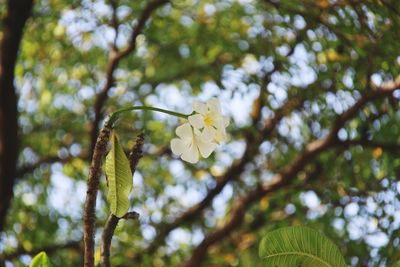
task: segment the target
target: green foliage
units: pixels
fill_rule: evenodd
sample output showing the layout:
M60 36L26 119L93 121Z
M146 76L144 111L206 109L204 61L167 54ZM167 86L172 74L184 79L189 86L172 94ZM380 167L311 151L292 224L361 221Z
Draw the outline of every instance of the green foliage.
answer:
M370 88L371 74L374 82L391 80L400 73L400 43L392 40L400 40L400 10L396 1L374 1L282 0L278 1L176 0L154 11L136 42L136 50L121 60L114 72L114 80L102 110L107 115L121 108L134 105L152 105L182 112L190 112L191 100L213 96L219 97L227 114L233 114L229 130L231 140L208 159L196 165L186 164L170 154L169 143L180 120L152 112L125 112L116 125L121 144L131 147L137 134L147 127L145 152L136 172L134 197L130 199L130 207L140 212L143 219L139 222L121 220L117 228L112 250L113 266L128 265L134 260L136 252L143 252L163 226L201 201L232 163L239 162L249 133L256 135L260 130L288 99L306 100L300 107L286 113L278 126L263 138L263 144L249 153L243 169L234 168L242 173L235 182L230 182L205 211L176 230L186 238L172 238L159 242L160 246L151 255L143 254L143 261L134 266L179 266L192 252L195 243L230 218L234 201L293 162L303 152L305 145L326 136L336 118ZM117 46L123 49L148 0L89 1L49 0L35 2L33 14L26 25L16 67L16 92L19 97L19 171L31 166L15 183L13 199L0 249L0 253L10 255L23 249L29 251L82 239L82 209L90 165L90 135L96 99L104 84L113 41L112 2L117 2L119 30ZM240 229L210 249L205 266L261 266L255 237L288 225L307 225L324 233L342 248L346 261L353 266L388 266L398 260L398 220L400 163L398 145L400 141L400 109L398 95L389 99L375 100L364 107L340 130L342 141L361 140L360 144L332 146L304 167L296 178L247 209ZM50 258L54 266L81 266L82 251L67 247L54 251ZM109 213L106 184L102 178L97 206L96 232L100 232ZM250 115L252 102L261 90L265 93L260 123L254 126ZM263 65L263 70L249 75L242 67L248 58ZM5 264L17 267L26 267L23 256L9 259ZM370 245L376 233L386 236L388 242ZM310 206L304 199L304 194L314 193L317 202ZM276 68L274 72L263 85L263 74ZM7 5L0 5L0 16L5 14Z
M130 206L128 198L133 186L132 177L132 171L131 173L129 162L122 147L119 142L117 136L113 130L111 137L111 150L108 154L106 158L105 167L105 171L107 176L108 186L108 194L107 198L109 202L111 212L118 217L124 216L127 212Z
M44 252L40 252L33 258L31 262L30 267L50 267L50 262L46 253Z
M276 230L269 233L262 239L259 249L259 254L266 266L293 267L297 266L308 267L345 267L347 266L339 250L333 242L319 232L310 228L296 226L294 227L287 227Z

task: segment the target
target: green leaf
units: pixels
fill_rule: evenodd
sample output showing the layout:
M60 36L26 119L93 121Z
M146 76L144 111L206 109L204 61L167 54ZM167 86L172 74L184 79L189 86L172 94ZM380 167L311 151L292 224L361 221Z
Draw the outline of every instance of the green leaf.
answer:
M42 251L43 252L38 253L32 260L30 266L31 267L50 267L50 263L48 257L46 253Z
M112 147L109 153L106 158L105 169L106 174L108 179L108 186L109 188L107 197L110 204L111 211L115 216L120 217L124 216L127 212L129 208L129 203L128 196L131 191L133 186L132 175L129 162L122 147L118 141L117 135L113 132L111 138L111 143Z
M347 267L346 263L337 246L326 237L317 231L306 227L299 227L287 227L276 230L269 233L262 239L259 249L259 255L267 267L275 266L280 267L296 267L300 266L305 267Z
M400 261L399 261L394 264L390 266L392 267L400 267Z

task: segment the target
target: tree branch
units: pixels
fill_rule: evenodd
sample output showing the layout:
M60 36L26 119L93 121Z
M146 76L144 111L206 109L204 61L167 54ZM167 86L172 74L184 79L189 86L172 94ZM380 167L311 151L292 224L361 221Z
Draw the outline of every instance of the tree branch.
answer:
M61 157L57 155L53 155L45 156L41 158L35 162L30 164L26 164L17 169L17 178L20 179L25 175L34 171L35 169L40 167L45 164L50 164L58 162L64 164L68 163L77 158L84 160L88 160L89 156L86 152L82 152L82 153L75 156L69 155L65 157ZM170 149L168 145L167 147L161 149L153 153L146 152L140 151L142 157L144 153L147 156L153 156L158 157L170 153ZM132 171L134 170L136 166L137 165L131 163L131 166ZM133 152L128 152L126 151L127 155L128 154ZM134 156L137 157L138 155Z
M136 37L140 34L151 14L154 10L163 4L168 2L168 0L155 0L149 3L143 11L134 29L128 46L125 50L118 52L112 50L109 56L109 62L106 73L106 82L102 90L96 97L94 108L95 116L92 126L90 137L91 137L91 151L93 151L92 164L90 171L88 182L88 190L85 204L84 219L84 236L85 252L84 267L94 267L94 241L95 219L95 213L96 197L99 185L101 161L105 153L106 145L108 141L111 129L110 125L105 125L98 138L98 126L103 117L102 108L107 98L107 95L114 81L113 74L121 59L126 56L136 48Z
M234 162L225 173L225 174L216 178L217 183L215 187L209 190L203 200L189 209L171 222L157 225L159 231L157 235L150 245L143 251L136 253L133 258L136 263L142 261L142 255L152 254L164 243L165 239L172 230L186 223L188 223L200 216L204 209L206 209L213 200L223 189L229 182L237 180L241 175L244 170L247 163L251 161L258 152L258 147L264 140L272 132L283 117L302 104L304 100L300 99L293 99L277 110L274 116L266 120L261 131L248 130L244 132L246 147L245 151L241 159ZM283 66L282 62L277 61L273 69L265 74L261 81L261 87L259 96L253 104L255 111L252 115L252 121L253 129L257 129L261 119L261 112L264 105L264 99L267 85L269 84L272 74L280 70ZM293 55L297 43L301 40L300 33L296 38L292 47L287 56Z
M143 254L151 254L155 252L158 247L162 245L165 239L170 232L181 225L193 221L196 217L201 215L202 212L223 189L226 184L239 178L244 169L246 164L251 161L257 152L258 148L265 138L270 135L282 118L295 109L301 106L304 100L301 98L293 98L276 111L274 116L266 120L263 129L259 132L254 133L251 130L244 133L246 144L246 149L241 159L234 162L224 175L219 177L216 177L217 183L215 187L209 190L207 194L203 200L189 209L170 223L166 223L159 225L159 232L153 241L145 250L135 254L133 258L135 262L140 262ZM253 102L253 108L256 107L255 112L252 116L252 126L257 129L257 126L261 119L261 112L264 105L264 100L265 90L270 81L272 74L280 70L284 65L280 62L276 62L275 67L270 71L266 73L262 79L259 97ZM302 35L298 35L287 56L293 55L297 43L300 41Z
M119 221L121 218L120 218L112 214L110 214L106 222L105 226L103 230L102 237L101 254L100 263L101 267L111 267L110 260L110 250L112 238ZM128 212L127 214L122 217L124 219L137 219L139 218L139 214L135 212Z
M218 228L205 237L203 241L197 246L188 260L181 265L181 267L200 267L205 259L210 246L214 245L222 240L235 229L241 225L246 211L249 206L260 199L267 194L275 191L283 187L289 183L299 171L317 155L329 147L328 139L323 139L312 142L308 145L302 155L301 155L291 164L282 170L281 173L277 174L271 178L271 181L248 192L245 196L241 197L234 202L231 213L230 220L221 227Z
M20 179L26 174L33 172L35 169L43 165L44 164L50 164L54 163L59 162L64 164L70 162L74 159L77 158L84 159L84 160L88 159L88 154L86 153L82 153L76 156L69 155L65 157L61 157L57 155L51 155L41 158L35 162L31 164L26 164L19 168L16 173L16 177Z
M365 140L345 140L343 141L339 141L338 140L337 145L345 147L345 148L358 145L363 147L364 148L380 148L384 151L397 155L400 154L400 145L399 143L391 142L393 143L385 142L381 142Z
M268 219L272 219L270 215L272 214L267 214L268 211L273 211L277 209L281 209L280 203L272 202L269 205L267 210L261 210L259 209L255 215L253 220L246 225L245 229L239 233L237 237L231 238L226 242L232 243L236 243L234 247L240 246L240 243L243 241L242 236L252 233L256 231L264 225ZM323 174L323 170L321 162L316 161L311 168L306 168L308 169L305 174L305 177L302 184L299 184L294 186L290 186L288 194L290 195L293 193L306 189L305 185L313 184L311 182L319 178ZM287 220L290 215L286 215L286 218L283 220Z
M119 23L117 15L117 11L118 5L117 0L111 0L109 1L112 8L112 12L111 25L113 28L115 32L115 37L111 46L111 48L115 51L117 51L117 43L119 32L119 28L118 30L119 24Z
M144 135L143 133L140 133L136 139L135 143L130 152L128 158L129 161L132 174L134 174L136 170L137 165L139 161L142 157L143 155Z
M264 127L261 131L253 132L249 131L245 133L246 147L245 151L241 159L234 162L230 168L225 173L225 174L216 178L217 183L213 188L209 190L203 200L189 209L178 217L172 222L159 225L159 231L156 237L150 245L145 250L138 253L134 256L135 262L141 262L142 255L155 253L158 247L162 245L165 239L172 230L184 224L192 221L199 216L208 206L212 201L223 189L229 182L237 180L244 170L247 163L251 161L258 152L258 148L268 135L270 135L282 118L295 109L301 106L303 102L301 99L297 98L289 101L276 111L274 116L266 120ZM255 128L261 118L262 117L257 116L258 120L252 121ZM259 112L261 113L262 106L259 106Z
M316 140L308 144L301 155L296 158L291 164L283 168L281 172L273 176L270 181L250 191L244 196L239 198L234 202L230 218L224 225L207 235L201 243L197 246L188 260L181 265L183 267L197 267L201 266L206 257L209 248L222 240L235 229L240 226L243 221L245 213L249 206L271 192L274 192L289 184L303 168L320 154L337 143L337 133L345 124L349 120L354 117L357 113L367 102L390 95L400 87L400 75L395 81L387 83L375 90L368 91L351 107L344 113L337 117L327 137Z
M96 143L93 155L87 183L87 192L84 210L84 267L94 267L94 245L95 226L96 218L95 213L96 199L100 181L102 160L106 152L107 145L110 137L111 131L112 130L111 126L107 121L104 126L100 133Z
M7 13L3 22L3 34L0 46L0 232L3 231L7 212L13 195L13 187L16 175L16 166L18 154L18 122L17 99L14 86L14 72L19 48L23 33L23 29L27 20L30 16L33 4L33 0L7 0Z
M90 135L91 145L91 151L93 151L97 137L98 133L99 123L103 119L104 115L102 109L106 101L108 93L114 83L114 79L113 75L118 65L121 60L132 52L136 47L136 40L137 36L141 33L146 23L153 11L162 5L168 2L170 0L156 0L149 2L143 11L136 25L130 38L130 43L125 49L120 51L111 50L109 56L109 60L106 72L106 81L101 91L97 95L95 100L94 109L95 114L94 119L92 123Z

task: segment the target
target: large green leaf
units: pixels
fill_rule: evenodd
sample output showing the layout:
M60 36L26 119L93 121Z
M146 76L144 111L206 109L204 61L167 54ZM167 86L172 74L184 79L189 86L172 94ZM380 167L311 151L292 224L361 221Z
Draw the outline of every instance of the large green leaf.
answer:
M30 267L50 267L50 265L48 257L46 253L44 252L40 252L33 258L31 262Z
M400 261L397 262L393 265L390 267L400 267Z
M118 217L124 216L127 212L129 208L129 203L128 196L131 191L133 186L132 175L129 162L122 147L118 141L117 135L113 132L111 138L111 143L112 147L111 150L107 156L106 159L105 169L108 180L108 186L109 188L107 197L110 204L110 208L112 213Z
M337 246L326 237L317 231L306 227L299 227L287 227L276 230L269 233L262 239L259 249L259 255L267 267L296 267L300 266L305 267L345 267L347 266Z

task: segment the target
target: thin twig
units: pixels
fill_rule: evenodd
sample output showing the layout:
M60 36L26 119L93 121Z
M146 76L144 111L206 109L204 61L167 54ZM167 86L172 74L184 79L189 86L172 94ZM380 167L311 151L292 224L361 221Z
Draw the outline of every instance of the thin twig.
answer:
M101 252L100 265L103 267L110 267L110 248L113 235L116 227L120 219L120 218L114 215L115 214L110 214L107 220L103 230L102 237Z
M102 235L101 254L100 263L101 267L109 267L111 266L110 261L110 250L112 238L114 234L114 232L117 226L120 219L130 219L135 220L139 218L139 214L135 212L129 212L126 214L121 218L118 218L118 217L112 214L110 214L106 222Z
M110 4L112 8L112 14L111 25L113 28L115 32L115 36L112 44L111 47L112 50L116 51L118 50L117 46L117 42L119 35L119 31L118 26L119 28L119 23L118 19L117 14L118 5L117 0L110 0Z
M132 148L128 158L130 163L130 166L132 174L134 174L138 163L140 159L143 155L144 135L143 133L140 133L136 139L135 144Z
M111 50L109 55L109 59L106 72L106 81L103 87L96 97L94 107L95 116L91 126L90 139L91 137L91 151L93 151L98 133L99 124L103 118L103 112L102 110L107 98L108 93L112 86L114 82L114 72L117 68L119 63L122 59L130 54L136 47L136 39L142 31L151 15L153 11L162 5L168 2L168 0L156 0L149 2L141 14L136 25L133 30L128 46L124 49L120 51Z

